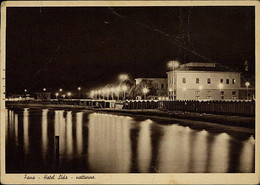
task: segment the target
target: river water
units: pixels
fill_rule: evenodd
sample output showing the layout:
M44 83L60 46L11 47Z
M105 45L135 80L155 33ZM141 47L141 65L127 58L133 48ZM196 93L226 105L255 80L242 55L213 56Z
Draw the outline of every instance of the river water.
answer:
M238 134L231 135L222 130L195 129L187 126L183 126L171 120L150 119L142 116L131 116L76 110L63 110L28 108L11 108L13 109L6 109L6 173L52 173L56 172L73 173L126 173L130 172L153 173L210 173L243 172L247 173L254 172L254 163L255 141L254 136L248 134L244 135ZM55 136L59 136L59 145L55 144ZM58 153L56 153L56 146L58 146Z

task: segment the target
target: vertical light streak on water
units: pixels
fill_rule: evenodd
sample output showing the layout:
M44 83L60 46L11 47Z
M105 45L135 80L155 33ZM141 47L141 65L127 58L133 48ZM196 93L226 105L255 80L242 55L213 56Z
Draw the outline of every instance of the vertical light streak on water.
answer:
M212 145L211 159L210 161L209 168L209 172L216 173L224 173L228 171L229 163L229 149L230 141L231 137L227 134L225 133L221 133L215 137L215 139Z
M249 139L244 142L243 141L243 145L241 153L239 169L239 172L246 173L252 173L254 168L254 155L255 141L252 135Z
M83 141L82 126L83 113L81 112L77 112L76 115L76 137L77 149L77 153L80 157L82 155Z
M72 113L71 111L67 111L66 122L67 120L66 129L66 140L65 138L66 144L66 151L68 159L71 159L72 158L73 148L73 143L72 128Z
M192 155L190 152L190 137L191 131L192 130L187 127L183 127L176 125L172 125L170 126L166 126L162 127L163 129L164 134L160 142L159 151L158 172L173 172L171 173L178 172L182 172L184 173L189 171L189 163L190 155Z
M9 121L7 129L8 127L7 131L8 129L8 133L11 139L13 136L13 110L9 110Z
M138 163L139 171L143 173L147 173L150 172L151 156L152 151L151 140L150 125L151 127L152 121L149 119L140 123L140 129L139 133L137 151L138 149Z
M48 119L47 115L48 113L48 109L43 109L42 112L42 125L41 123L42 129L41 128L42 134L42 150L43 158L45 161L46 157L48 148Z
M23 114L23 137L24 151L25 157L28 154L29 150L29 113L28 108L25 108Z
M130 138L130 123L131 119L128 117L122 117L114 115L100 114L94 113L89 116L89 130L88 161L91 171L100 172L119 172L124 173L129 172L130 168L131 155Z
M192 168L193 166L193 172L199 173L203 173L206 172L207 158L208 158L207 151L208 151L207 146L207 142L208 132L204 130L197 132L194 142L194 149L192 152L191 156L194 160L193 161Z
M15 114L14 124L15 134L15 143L18 147L18 140L19 142L18 135L18 116L19 115Z
M61 164L60 162L61 165L63 160L64 162L66 159L65 160L66 150L65 152L66 148L66 119L64 117L64 111L62 110L60 111L59 112L59 120L60 136L60 143L59 148L60 156L60 160Z

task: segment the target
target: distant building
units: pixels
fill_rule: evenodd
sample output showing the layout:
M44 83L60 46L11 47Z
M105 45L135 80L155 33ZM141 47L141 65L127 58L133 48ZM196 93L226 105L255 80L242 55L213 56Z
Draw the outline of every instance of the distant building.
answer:
M253 94L254 90L241 87L241 72L233 72L224 67L219 65L215 63L209 63L192 62L181 65L173 71L167 72L168 80L168 95L170 100L219 100L244 99L248 99L240 95L240 93L244 93L245 91L249 91ZM251 98L254 96L251 94Z
M152 98L158 99L156 98L161 97L167 97L167 91L168 87L167 78L136 78L135 81L136 81L136 85L140 84L143 80L151 81L154 86L155 86L156 90L156 96Z
M49 92L36 92L35 95L36 95L36 99L39 100L50 100L51 98L51 93Z

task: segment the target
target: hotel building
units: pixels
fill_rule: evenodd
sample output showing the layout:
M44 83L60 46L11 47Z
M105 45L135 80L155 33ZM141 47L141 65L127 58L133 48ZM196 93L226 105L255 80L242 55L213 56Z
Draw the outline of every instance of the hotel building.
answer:
M241 73L231 71L226 68L215 63L209 63L192 62L180 65L171 71L167 72L168 80L168 95L170 100L230 100L239 99L239 93L241 89Z

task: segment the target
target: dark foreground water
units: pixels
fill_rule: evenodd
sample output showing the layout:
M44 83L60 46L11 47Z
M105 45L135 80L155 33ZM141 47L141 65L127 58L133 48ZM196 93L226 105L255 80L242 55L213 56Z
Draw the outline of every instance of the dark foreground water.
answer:
M253 136L236 134L231 136L222 130L212 130L196 129L180 125L172 121L152 120L144 117L132 116L134 117L102 113L96 113L85 111L77 111L46 109L25 109L7 109L6 120L6 167L7 173L60 172L97 172L113 172L117 173L138 172L182 173L197 172L254 172L254 161L255 141ZM59 155L55 156L55 135L59 135L60 144L59 147Z

